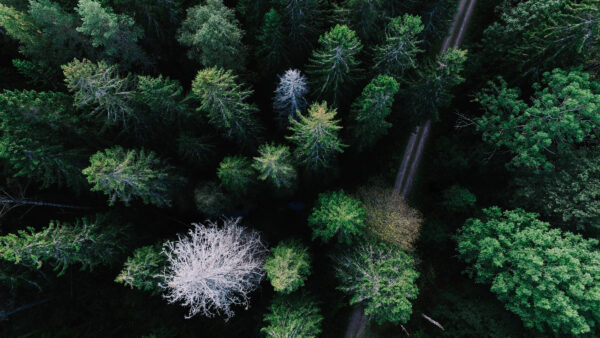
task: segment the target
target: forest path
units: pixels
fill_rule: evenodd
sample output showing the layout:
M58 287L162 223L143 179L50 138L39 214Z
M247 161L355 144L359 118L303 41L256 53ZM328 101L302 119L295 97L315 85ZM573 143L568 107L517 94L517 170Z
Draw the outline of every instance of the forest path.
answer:
M410 137L404 153L403 159L396 179L394 188L396 192L401 194L405 198L409 195L419 165L421 161L424 148L430 132L431 124L431 120L427 120L423 125L417 127ZM467 27L474 10L477 0L461 0L456 13L453 18L453 22L448 35L445 39L440 50L440 55L449 48L458 48L462 42ZM352 313L345 335L345 338L363 337L368 323L368 317L365 315L363 306L355 306Z

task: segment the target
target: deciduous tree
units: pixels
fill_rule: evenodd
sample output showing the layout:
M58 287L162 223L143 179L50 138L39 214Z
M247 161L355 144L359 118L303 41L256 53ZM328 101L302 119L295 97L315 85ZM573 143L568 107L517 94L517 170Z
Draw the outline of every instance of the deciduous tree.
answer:
M306 294L298 296L286 296L276 295L272 303L269 307L269 312L264 315L263 319L266 325L260 331L270 338L296 337L300 338L317 337L322 333L321 324L323 318L316 303L312 297Z

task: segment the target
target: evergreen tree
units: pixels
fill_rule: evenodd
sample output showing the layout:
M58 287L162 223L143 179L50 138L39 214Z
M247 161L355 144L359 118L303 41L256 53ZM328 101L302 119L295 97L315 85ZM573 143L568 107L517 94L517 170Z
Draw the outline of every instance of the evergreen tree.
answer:
M259 173L258 178L263 181L267 181L275 187L279 189L289 189L293 187L297 179L297 172L293 165L290 151L288 147L283 145L263 144L258 148L259 156L254 158L253 168Z
M303 293L301 296L286 296L276 295L272 303L269 307L269 312L264 315L263 319L266 325L261 330L267 337L272 338L290 337L291 336L301 338L318 337L321 333L321 323L323 318L316 303L313 298Z
M0 3L0 26L6 34L20 43L20 50L23 55L30 56L40 54L39 48L44 45L41 34L37 32L38 28L27 14L18 10L13 7Z
M223 192L221 186L214 182L200 182L194 191L194 201L199 212L209 216L219 216L231 209L231 202L229 197Z
M473 208L476 202L476 196L467 189L457 185L454 185L447 189L443 191L443 203L444 207L453 212L463 212L468 211Z
M137 88L135 100L140 103L153 112L158 114L163 122L174 122L178 114L186 110L186 108L183 102L183 89L181 85L178 81L159 75L158 77L142 76L137 76L136 81Z
M249 186L254 183L256 174L252 167L252 163L250 159L240 156L232 156L228 157L225 157L221 162L217 171L217 175L221 182L221 185L227 190L238 195L245 195L248 191Z
M313 240L318 238L323 242L327 242L336 236L340 243L350 244L362 236L364 230L367 213L361 204L361 202L346 195L343 190L319 194L317 202L308 220L308 224L313 230Z
M83 269L91 269L98 265L106 265L112 263L123 250L124 227L104 226L105 220L99 215L94 219L83 218L72 225L55 221L51 221L48 227L36 232L34 228L30 227L25 230L19 230L17 234L10 234L0 237L0 258L17 264L36 269L40 269L46 263L53 267L55 271L60 271L58 275L63 275L70 266L80 264Z
M200 70L192 84L192 95L202 103L199 110L206 114L210 123L224 134L225 137L234 139L239 143L243 144L256 137L259 130L258 123L254 116L258 109L253 105L245 102L250 95L252 95L252 90L248 89L241 85L236 83L237 77L229 70L214 67Z
M375 48L375 62L374 69L381 74L389 75L398 80L401 79L405 71L415 68L417 65L417 55L423 51L418 47L422 42L419 36L424 28L420 16L413 16L409 14L403 15L405 16L393 18L387 26L385 41Z
M346 88L350 84L358 77L358 67L360 63L357 57L362 49L362 45L360 41L356 36L355 32L344 25L337 25L330 30L319 37L319 46L313 51L312 56L309 61L307 73L312 76L311 80L311 84L316 94L321 98L328 100L335 105L339 104Z
M117 14L109 7L102 7L101 3L95 0L79 0L76 10L80 17L82 24L76 30L90 37L91 44L95 47L101 47L103 55L109 59L114 61L118 61L123 65L128 66L132 64L142 62L147 58L144 52L137 43L144 35L143 29L136 25L132 17L122 14Z
M199 62L206 67L220 67L235 70L241 70L244 66L244 57L245 51L242 42L243 32L239 27L234 11L228 8L224 5L222 0L206 0L205 4L192 7L187 10L187 15L180 28L177 35L177 40L182 44L191 48L188 52L188 57Z
M552 73L545 73L541 83L532 85L535 91L530 105L519 98L519 90L508 88L505 81L499 78L498 83L489 82L489 87L479 93L478 100L485 109L483 116L474 121L476 129L481 132L483 141L493 146L508 149L513 156L509 163L511 166L528 168L536 171L549 170L553 167L552 158L557 154L568 152L576 145L596 138L600 125L600 117L597 113L600 108L600 84L590 80L589 74L579 71L565 71L556 68Z
M305 97L308 92L306 77L298 70L294 69L289 69L284 74L279 77L279 83L275 91L273 107L277 111L284 122L287 123L290 117L295 118L298 111L303 113L308 105L308 103Z
M128 258L124 265L123 269L114 281L130 287L156 294L160 293L164 284L164 280L162 276L164 270L166 266L166 257L162 251L162 244L159 244L141 247L135 250L133 256Z
M471 266L467 272L477 283L491 284L491 290L505 304L506 308L519 316L526 327L531 327L545 333L578 335L587 333L597 326L600 319L600 295L596 291L600 281L600 252L598 248L598 241L584 238L578 235L550 228L550 224L539 220L537 214L528 213L520 209L504 211L497 207L483 209L484 217L468 219L458 235L458 250L462 259Z
M271 249L271 255L266 258L264 269L271 284L276 291L284 294L288 294L303 286L310 272L310 257L308 252L308 248L296 240L280 242L276 247Z
M415 263L413 258L398 248L383 244L375 244L364 242L342 256L336 257L336 274L341 283L338 289L350 295L350 305L361 304L365 307L364 312L379 324L389 322L394 324L407 322L412 312L411 300L415 300L419 292L416 283L419 274L415 269Z
M284 31L282 18L275 9L271 8L264 16L264 22L262 26L262 32L257 38L260 43L259 47L257 49L257 58L261 60L261 68L265 70L268 73L276 73L281 67L281 65L285 65L289 63L288 52L288 42Z
M350 129L356 141L359 151L370 147L378 140L387 133L387 130L393 125L386 121L386 117L390 114L395 95L399 92L400 87L397 81L390 76L380 75L372 80L363 90L361 96L356 99L351 108L351 114L354 124Z
M132 101L134 97L134 92L128 78L123 78L119 76L117 66L108 64L103 61L97 63L93 63L85 58L81 61L76 59L68 64L62 66L65 78L66 86L73 94L75 106L79 108L92 108L90 115L102 121L106 124L122 124L126 125L133 115Z
M320 0L276 0L282 10L282 15L287 27L288 40L294 42L291 47L297 52L303 54L307 49L311 48L321 28L321 21L324 15L320 5Z
M112 205L119 200L128 205L132 198L139 198L146 204L151 204L159 207L172 205L169 193L171 186L181 179L171 173L171 167L166 165L154 152L142 150L126 150L118 146L96 153L90 157L90 166L84 169L83 173L92 186L91 190L104 192L109 198L108 203Z
M385 19L384 4L386 0L344 0L339 7L336 8L337 15L357 33L361 40L366 42L379 40L383 25L382 23Z
M334 109L328 109L326 101L320 104L315 103L311 106L306 117L298 113L298 121L290 119L290 129L293 133L293 135L286 137L296 145L295 155L309 170L318 171L329 168L334 160L335 153L342 153L345 146L341 142L339 135L339 131L342 127L338 125L339 120L334 120L337 111Z

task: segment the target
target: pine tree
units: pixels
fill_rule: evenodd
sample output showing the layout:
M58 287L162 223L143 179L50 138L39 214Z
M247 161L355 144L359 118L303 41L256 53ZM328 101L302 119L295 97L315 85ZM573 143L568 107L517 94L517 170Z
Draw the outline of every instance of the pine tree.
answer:
M109 198L108 203L113 206L116 201L123 201L127 206L133 198L139 198L146 204L151 204L159 207L172 205L169 194L171 186L182 179L170 173L171 167L167 165L152 151L138 150L124 150L120 145L94 154L90 159L90 166L84 169L83 173L92 186L91 190L104 192Z
M350 244L362 236L364 231L366 218L367 214L360 201L352 198L345 194L343 190L319 194L317 202L308 220L308 224L313 230L313 240L318 238L323 242L327 242L336 236L340 243Z
M222 0L206 0L206 4L192 7L187 10L187 15L180 28L177 35L177 40L182 44L190 48L188 55L189 58L200 62L204 67L219 67L234 70L241 70L244 66L244 57L245 51L242 42L243 32L239 27L234 11L228 8L224 5Z
M289 63L288 52L288 43L287 38L283 29L283 25L282 18L275 9L271 8L264 16L264 22L262 26L262 32L257 38L260 43L256 53L257 54L257 58L261 60L261 68L265 70L268 73L276 73L281 67L281 66Z
M356 141L359 152L360 151L370 147L383 136L385 135L392 124L386 121L386 117L390 114L395 95L399 92L400 87L397 81L390 76L380 75L372 80L363 90L361 96L356 99L351 108L351 115L354 124L350 129Z
M275 91L273 107L279 114L282 120L286 123L288 122L290 117L295 118L298 111L303 113L308 105L308 103L305 97L308 92L306 77L298 70L294 69L289 69L284 74L279 77L279 83Z
M293 134L287 138L296 145L295 156L305 165L308 170L315 171L319 171L330 167L337 153L342 153L345 145L341 143L339 135L339 120L334 120L337 111L334 109L328 109L326 101L320 104L315 103L310 107L306 116L298 113L298 121L290 119L290 129Z
M132 17L122 14L117 14L109 7L103 7L97 0L79 0L76 10L80 17L82 24L76 30L90 37L91 44L95 47L101 47L104 56L113 61L119 61L120 64L128 66L135 63L143 62L147 57L144 52L137 43L144 35L143 29L136 25Z
M418 47L422 42L419 35L423 31L424 27L419 16L414 16L406 14L402 17L397 17L391 20L387 27L385 41L375 48L375 62L374 69L381 74L389 75L398 80L401 79L405 71L415 68L417 65L417 55L423 51Z
M363 48L360 41L356 36L355 32L344 25L337 25L330 30L319 37L319 46L313 51L312 56L309 61L307 74L311 75L311 84L315 92L318 96L327 100L335 105L339 104L346 88L350 84L358 77L358 67L360 63L357 57Z
M225 157L221 162L217 171L217 175L220 180L223 187L227 190L238 195L244 195L248 192L249 186L254 183L256 174L252 167L251 160L245 157L239 156L233 156L229 157Z
M307 294L300 294L302 295L286 296L276 295L272 303L269 307L269 312L264 315L263 319L266 326L261 328L261 332L265 334L268 338L295 337L302 338L317 337L322 333L321 325L323 318L313 297Z
M258 178L263 181L266 181L279 189L289 189L293 187L297 179L297 172L293 165L291 154L288 147L283 145L263 144L258 148L259 156L254 158L253 168L259 173Z
M202 103L199 110L206 114L210 123L224 134L225 137L233 139L239 143L244 144L256 137L259 130L259 127L254 115L258 109L253 105L245 102L252 93L252 90L246 88L242 85L236 83L237 77L229 70L214 67L199 71L195 79L192 84L192 95Z
M59 276L64 274L69 267L79 263L83 269L92 269L96 266L111 264L123 250L124 227L106 226L105 218L97 215L95 219L82 218L72 225L55 221L51 221L48 227L36 232L31 226L25 230L19 230L17 234L10 234L0 237L0 258L18 264L31 268L40 269L45 263L53 267L55 271L60 271Z
M280 242L276 247L271 249L271 255L266 258L264 269L271 284L276 291L284 294L288 294L303 286L310 272L310 257L308 253L308 248L296 240Z

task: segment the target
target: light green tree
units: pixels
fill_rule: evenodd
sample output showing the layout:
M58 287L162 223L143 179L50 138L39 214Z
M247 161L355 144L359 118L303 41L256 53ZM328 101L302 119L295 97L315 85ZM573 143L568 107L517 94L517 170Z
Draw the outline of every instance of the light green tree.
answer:
M345 194L342 190L319 194L316 204L308 220L308 224L313 230L313 240L318 238L323 242L327 242L336 236L339 242L349 244L358 239L363 233L367 214L360 201L352 198Z
M381 74L389 75L400 81L405 71L415 68L417 65L417 55L424 51L419 48L422 42L419 36L424 28L420 16L415 16L408 14L403 15L405 16L393 18L387 26L385 41L375 48L374 69Z
M129 287L150 292L153 294L159 294L162 290L162 285L164 282L162 275L166 266L167 258L162 252L162 243L157 244L146 246L136 249L131 257L127 258L122 270L115 280L117 282Z
M322 102L321 104L315 103L311 105L306 115L298 113L297 119L290 118L290 124L289 128L292 132L292 136L287 136L287 139L296 144L295 155L299 160L307 169L313 171L319 171L330 167L335 159L336 154L342 153L345 146L342 142L339 135L339 131L342 127L339 124L339 120L335 120L337 110L328 108L326 102Z
M253 168L259 173L258 179L268 182L277 188L289 189L293 187L297 179L297 173L292 162L292 157L288 147L284 145L264 144L258 148L259 156L254 158Z
M579 235L550 228L550 224L539 220L537 214L525 212L521 209L503 211L498 207L483 209L483 217L468 219L458 233L458 251L462 259L470 266L467 272L477 283L491 284L491 290L505 304L506 308L519 316L526 327L535 328L541 332L562 335L575 335L589 333L600 322L600 294L597 290L600 282L600 253L597 240L585 239Z
M295 240L289 241L282 241L275 247L271 249L271 255L266 258L264 267L268 279L275 290L283 294L288 294L303 286L310 273L310 258L307 247Z
M306 294L298 296L288 296L276 295L272 303L269 307L269 312L264 315L263 319L266 326L261 328L261 332L270 338L296 337L301 338L307 338L318 337L322 331L321 324L323 318L316 303L312 297Z
M228 191L240 195L245 195L248 191L249 186L255 182L256 177L256 173L252 167L252 163L250 159L242 156L230 156L224 158L219 165L217 172L217 175L221 182L221 185Z

